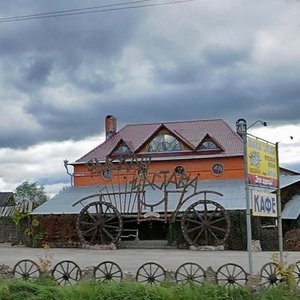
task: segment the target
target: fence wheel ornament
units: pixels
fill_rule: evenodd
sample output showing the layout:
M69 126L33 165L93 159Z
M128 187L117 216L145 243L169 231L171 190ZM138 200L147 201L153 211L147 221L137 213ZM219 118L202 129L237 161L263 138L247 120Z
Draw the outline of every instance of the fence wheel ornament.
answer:
M273 262L269 262L264 265L263 266L261 269L261 274L260 272L261 280L261 284L266 288L270 287L271 286L275 286L279 284L283 280L282 276L279 271L279 266L277 263Z
M13 275L15 278L19 278L25 280L25 281L35 279L40 277L40 271L38 266L34 261L27 259L26 259L19 261L14 267L12 273L13 271Z
M221 285L227 287L233 287L233 288L245 285L247 281L247 275L244 269L240 266L236 264L232 263L228 263L223 265L217 270L217 281L218 285Z
M53 278L58 284L63 285L67 285L74 284L80 280L81 276L81 271L78 265L72 261L68 260L64 260L56 264L52 271L52 276Z
M178 267L178 268L175 273L175 278L177 283L181 283L185 284L192 283L202 284L204 282L205 278L205 272L201 266L196 263L190 262L186 263L185 263Z
M295 280L297 285L299 286L300 284L300 261L297 261L294 266L294 270L293 271Z
M123 275L123 273L120 267L115 263L111 261L104 261L94 268L94 279L99 282L118 282L122 281Z
M152 262L148 262L139 267L139 268L136 275L136 281L142 283L150 284L150 285L154 284L158 284L162 282L166 279L166 273L162 266L156 263Z

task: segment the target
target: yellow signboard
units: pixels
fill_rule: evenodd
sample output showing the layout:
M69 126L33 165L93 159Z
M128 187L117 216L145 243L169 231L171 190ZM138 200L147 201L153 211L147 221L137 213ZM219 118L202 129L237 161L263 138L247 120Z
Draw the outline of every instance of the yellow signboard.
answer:
M248 136L247 139L247 149L248 171L248 176L249 184L251 184L263 187L277 188L278 186L277 162L276 145L272 144L257 138Z

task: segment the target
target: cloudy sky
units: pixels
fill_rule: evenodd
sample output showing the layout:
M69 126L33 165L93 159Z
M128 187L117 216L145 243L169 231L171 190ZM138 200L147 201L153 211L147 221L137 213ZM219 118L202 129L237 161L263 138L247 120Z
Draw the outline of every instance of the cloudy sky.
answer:
M267 127L254 126L250 132L274 142L280 142L280 158L283 166L300 171L300 33L300 1L292 0L199 0L182 2L174 0L156 0L132 1L128 0L60 1L25 1L0 1L0 95L1 115L0 138L0 190L12 190L24 180L35 181L46 186L47 191L51 195L71 182L63 165L63 159L74 161L103 141L104 118L108 113L117 116L119 128L129 123L217 118L222 118L234 127L236 119L243 117L250 124L259 119L269 122ZM90 10L72 10L82 14L57 17L41 18L30 17L30 20L7 18L84 8L97 7L92 14Z

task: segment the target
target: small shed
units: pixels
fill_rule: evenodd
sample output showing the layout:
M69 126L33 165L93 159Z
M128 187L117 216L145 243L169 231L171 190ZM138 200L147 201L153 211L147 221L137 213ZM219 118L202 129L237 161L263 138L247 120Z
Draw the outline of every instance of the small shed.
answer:
M16 213L30 213L33 207L31 201L24 201L21 203L16 203L13 192L0 192L0 242L10 242L14 243L23 242L24 237L20 229L13 221L11 217Z

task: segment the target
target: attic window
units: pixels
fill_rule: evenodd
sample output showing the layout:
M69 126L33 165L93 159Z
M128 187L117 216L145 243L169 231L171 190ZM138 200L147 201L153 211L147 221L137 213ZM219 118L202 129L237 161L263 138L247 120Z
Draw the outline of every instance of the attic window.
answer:
M173 136L164 133L157 136L149 143L149 146L148 151L151 152L167 152L180 151L182 150L182 146L180 142Z
M112 153L115 155L126 155L131 154L131 150L129 149L127 145L123 144L122 144Z
M216 145L215 141L214 143L211 139L207 139L200 145L199 149L200 151L215 150L220 150L220 148Z

